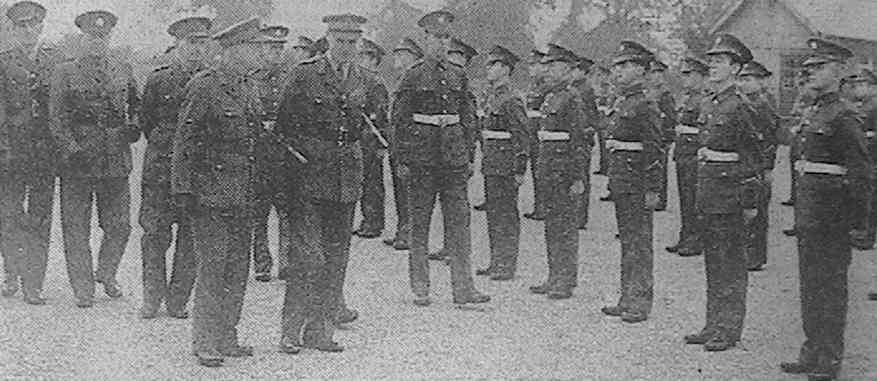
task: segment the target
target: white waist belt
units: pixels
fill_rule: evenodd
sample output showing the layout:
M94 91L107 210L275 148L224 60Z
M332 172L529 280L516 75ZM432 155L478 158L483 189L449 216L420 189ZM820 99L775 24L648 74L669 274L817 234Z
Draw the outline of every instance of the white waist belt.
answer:
M684 125L677 125L675 128L675 132L680 135L689 134L699 134L700 130L697 128L692 126Z
M541 141L566 141L570 140L570 135L568 132L564 132L550 131L541 130L537 132L538 139Z
M643 151L644 147L642 142L633 142L617 140L613 139L608 139L605 144L607 149L614 151Z
M512 134L506 131L488 130L482 130L482 136L484 139L495 140L507 140L512 138Z
M413 114L412 117L414 122L423 124L427 124L441 127L446 126L458 124L460 123L460 116L456 114L439 114L433 115L417 114Z
M711 162L740 162L740 156L735 152L722 152L709 149L705 147L703 147L698 150L698 157L703 160Z
M544 115L541 111L535 110L527 110L526 114L528 118L534 119L537 118L542 118L545 116Z
M839 165L824 163L812 162L804 160L800 160L795 163L795 169L800 173L820 174L839 175L846 175L848 171L846 167Z
M872 138L876 136L877 136L877 132L873 131L866 131L865 133L865 137L868 138Z

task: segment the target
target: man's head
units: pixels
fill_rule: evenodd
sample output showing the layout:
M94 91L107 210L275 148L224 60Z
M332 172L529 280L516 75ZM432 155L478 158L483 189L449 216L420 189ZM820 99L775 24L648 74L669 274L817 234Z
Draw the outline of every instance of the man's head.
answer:
M488 81L494 83L506 80L514 70L515 66L520 60L517 56L507 49L501 46L497 45L489 53L486 64L486 77Z
M42 5L32 1L21 1L12 5L7 11L6 16L12 23L10 31L10 37L14 43L28 50L32 48L36 45L43 30L46 10Z
M265 39L264 54L267 65L270 66L276 65L282 62L285 56L287 40L290 30L284 26L276 25L262 28L261 32Z
M541 60L542 64L546 65L548 77L555 82L563 82L571 79L570 74L573 67L579 63L579 58L568 49L555 44L549 44L547 55Z
M848 61L853 57L853 53L846 48L834 43L820 39L814 38L808 40L808 46L811 50L811 54L802 64L807 73L805 86L811 89L817 93L821 93L834 90L839 86L840 79L848 68Z
M219 44L221 51L220 56L225 68L236 72L241 75L246 75L260 68L264 65L264 37L261 31L261 22L259 18L251 18L251 19L235 24L213 36L214 40Z
M764 89L764 80L773 74L760 63L755 61L751 61L743 65L743 66L737 77L737 87L745 94L756 94L760 92Z
M175 38L175 43L173 48L173 52L180 62L187 65L196 66L202 65L208 59L210 38L209 31L212 27L212 22L209 18L203 17L189 17L177 21L171 24L168 28L167 33Z
M329 43L329 54L337 63L353 63L357 56L357 44L361 37L363 32L362 27L367 21L366 17L350 14L343 14L339 15L333 15L324 17L322 21L328 25L327 39Z
M842 81L842 87L845 90L846 96L855 101L865 101L877 97L877 76L870 70L862 67L861 69L845 77Z
M682 86L687 90L698 90L702 88L705 80L709 73L709 67L699 59L692 57L683 58L680 70L680 74L682 79Z
M88 11L80 15L75 20L75 24L82 32L81 45L79 51L83 55L102 57L106 56L109 52L109 42L111 34L118 20L114 14L104 10Z
M734 81L736 76L741 70L743 65L753 59L751 51L738 39L734 36L729 34L720 34L716 39L711 49L707 51L709 70L709 80L713 83L725 83Z
M454 22L455 18L452 13L445 11L434 11L423 16L418 22L418 26L423 28L425 34L424 45L424 54L429 57L435 59L445 58L451 45L451 36L450 25Z
M358 61L362 66L372 70L377 70L383 60L383 57L387 54L383 48L373 41L368 39L362 39L359 46Z
M545 52L536 49L532 49L527 59L528 69L528 73L531 78L535 80L541 80L546 76L547 72L547 68L541 61L545 58L546 54Z
M418 44L410 38L405 38L393 49L393 67L397 70L403 70L414 65L414 63L423 58L424 53Z
M658 87L662 86L666 84L666 73L669 68L666 64L661 61L656 58L658 57L653 57L653 60L650 62L647 76L648 78L648 82L653 86Z
M571 74L572 79L576 80L580 80L587 79L593 66L595 62L589 58L581 56L579 56L578 60L575 64L572 69Z
M653 53L642 45L634 41L625 40L621 42L618 51L612 62L612 76L615 83L619 86L627 86L643 80L646 73L653 59Z
M453 38L447 53L448 61L459 66L464 67L469 65L474 57L475 57L479 54L477 50L459 39Z
M314 41L306 36L299 36L294 42L290 50L289 48L288 54L291 60L296 63L307 59L313 57L313 50Z

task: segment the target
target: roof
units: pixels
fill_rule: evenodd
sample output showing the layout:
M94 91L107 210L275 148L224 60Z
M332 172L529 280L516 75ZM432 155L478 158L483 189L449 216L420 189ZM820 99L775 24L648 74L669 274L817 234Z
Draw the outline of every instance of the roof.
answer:
M826 35L838 37L865 40L877 41L877 23L872 22L877 16L877 1L871 0L777 0L777 4L784 6L815 35ZM734 4L726 10L710 30L711 35L715 33L729 22L745 5L749 4L752 0L736 0Z

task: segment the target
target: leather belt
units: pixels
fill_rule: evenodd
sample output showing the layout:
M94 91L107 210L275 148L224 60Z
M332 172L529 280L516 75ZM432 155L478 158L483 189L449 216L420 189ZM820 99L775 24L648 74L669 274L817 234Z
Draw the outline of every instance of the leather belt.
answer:
M795 169L801 174L816 174L841 175L846 175L848 171L846 167L840 165L807 161L805 160L798 160L795 164Z
M482 138L490 140L507 140L512 138L512 134L506 131L490 130L482 130Z
M699 128L687 125L680 125L682 124L675 126L675 130L676 134L681 135L696 135L700 132Z
M636 142L624 141L612 139L608 139L605 143L606 148L612 151L630 151L635 152L644 150L644 146L642 142Z
M460 116L457 114L436 114L432 115L420 114L415 113L412 116L414 122L422 124L425 124L442 127L451 125L455 125L460 123Z
M729 152L717 151L704 147L703 147L698 150L698 157L702 160L709 162L739 162L740 158L739 154L735 152Z
M570 135L568 132L556 131L551 131L541 130L537 132L538 139L543 142L548 141L570 141Z
M537 110L527 110L526 113L527 117L533 119L544 118L544 114L541 111Z

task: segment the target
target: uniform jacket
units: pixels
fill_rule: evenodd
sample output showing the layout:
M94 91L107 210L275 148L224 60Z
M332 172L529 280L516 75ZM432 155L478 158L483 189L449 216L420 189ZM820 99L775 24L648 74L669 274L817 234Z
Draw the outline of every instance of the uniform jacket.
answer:
M388 117L389 119L389 93L386 85L380 79L379 73L363 68L374 80L371 84L372 88L368 89L367 93L369 94L364 111L365 116L369 118L383 137L389 144L390 134ZM363 135L362 142L364 155L377 155L379 150L383 149L377 136L371 132L369 127L366 125Z
M311 198L347 203L355 202L360 198L363 175L363 153L361 139L368 131L363 116L367 111L370 93L379 87L374 75L360 66L351 64L346 78L334 68L327 57L318 57L301 63L293 72L290 83L286 89L278 122L279 133L288 138L309 161L304 167L302 181L304 194Z
M262 107L258 94L258 86L254 80L219 69L208 69L197 74L188 84L183 108L174 139L171 173L171 185L173 194L192 194L201 206L220 209L235 209L252 207L254 200L253 181L254 149L262 113Z
M52 47L39 44L33 52L26 52L19 49L12 49L0 54L0 168L8 170L21 170L26 171L35 170L43 172L52 170L57 161L55 145L48 127L48 109L49 87L52 71L57 63L61 61L61 54Z
M587 133L587 141L592 145L594 141L593 138L599 123L599 116L597 108L597 103L596 96L588 81L585 79L580 79L572 83L581 96L583 109L585 116L585 126Z
M196 69L188 69L181 65L172 65L158 68L149 75L144 90L141 107L140 124L141 129L147 140L147 144L144 163L143 176L143 183L169 184L173 143L179 114L186 95L186 85L196 73Z
M533 83L525 94L524 99L526 110L528 114L528 126L530 141L533 142L538 143L537 132L541 127L541 107L544 102L547 88L546 87L548 86L540 81ZM538 155L538 152L532 152L533 155ZM535 118L530 116L537 116Z
M675 140L675 128L677 124L677 120L676 103L671 93L662 86L655 88L647 91L647 97L657 105L659 111L660 125L665 149L670 146Z
M391 119L396 129L396 137L400 162L405 165L444 167L460 167L468 165L474 157L477 128L476 117L465 73L458 67L445 61L428 58L414 65L405 73L397 91ZM461 123L443 126L414 122L413 114L434 115L458 115Z
M765 169L764 148L760 130L755 123L755 111L743 97L736 87L732 85L712 95L705 103L701 115L701 124L699 137L702 148L725 153L735 153L740 156L737 162L720 162L701 160L698 169L698 179L697 202L700 211L709 214L719 214L732 213L745 209L755 208L760 198L764 195L758 177Z
M296 64L284 62L256 75L259 88L259 95L262 105L262 129L277 122L283 100L284 93ZM287 148L280 144L274 135L266 134L261 134L257 142L257 147L256 151L258 180L266 181L276 174L297 169L293 165L298 165L289 160Z
M540 110L543 116L540 122L540 130L551 132L567 132L571 139L564 141L540 141L539 165L543 178L548 178L559 175L577 182L583 178L583 169L586 165L591 144L588 140L587 119L581 94L568 83L558 83L548 90Z
M91 177L127 177L131 169L131 157L130 144L139 139L139 129L130 124L137 112L139 98L131 66L115 58L104 58L86 56L59 64L52 75L49 103L49 126L58 146L65 165L61 170L62 176ZM68 160L75 155L79 159L72 162Z
M504 176L523 175L526 170L530 143L530 135L524 103L520 98L516 96L506 83L488 90L487 97L483 103L485 115L484 130L489 131L503 131L511 134L511 139L483 139L483 148L482 173L486 176Z
M698 128L700 115L703 101L707 95L706 91L700 90L687 90L682 92L677 100L676 113L679 125ZM700 147L699 140L697 134L676 134L674 153L674 160L678 161L683 160L696 160L697 156L697 151Z
M865 139L869 154L873 161L877 156L877 98L871 98L868 101L858 105L857 110L859 114L863 119L862 127L864 132ZM877 162L873 164L877 167Z
M766 92L760 92L754 96L741 95L754 111L753 120L758 130L759 137L763 148L764 167L771 170L774 168L777 154L777 150L779 142L779 117L774 108L770 94Z
M607 149L610 153L609 164L609 185L611 193L628 194L651 192L659 192L661 188L661 179L665 170L661 158L663 154L663 134L659 121L659 111L655 103L647 98L643 84L635 84L619 90L613 106L610 110L607 135L606 139L627 142L642 143L643 151L612 150L607 142Z

